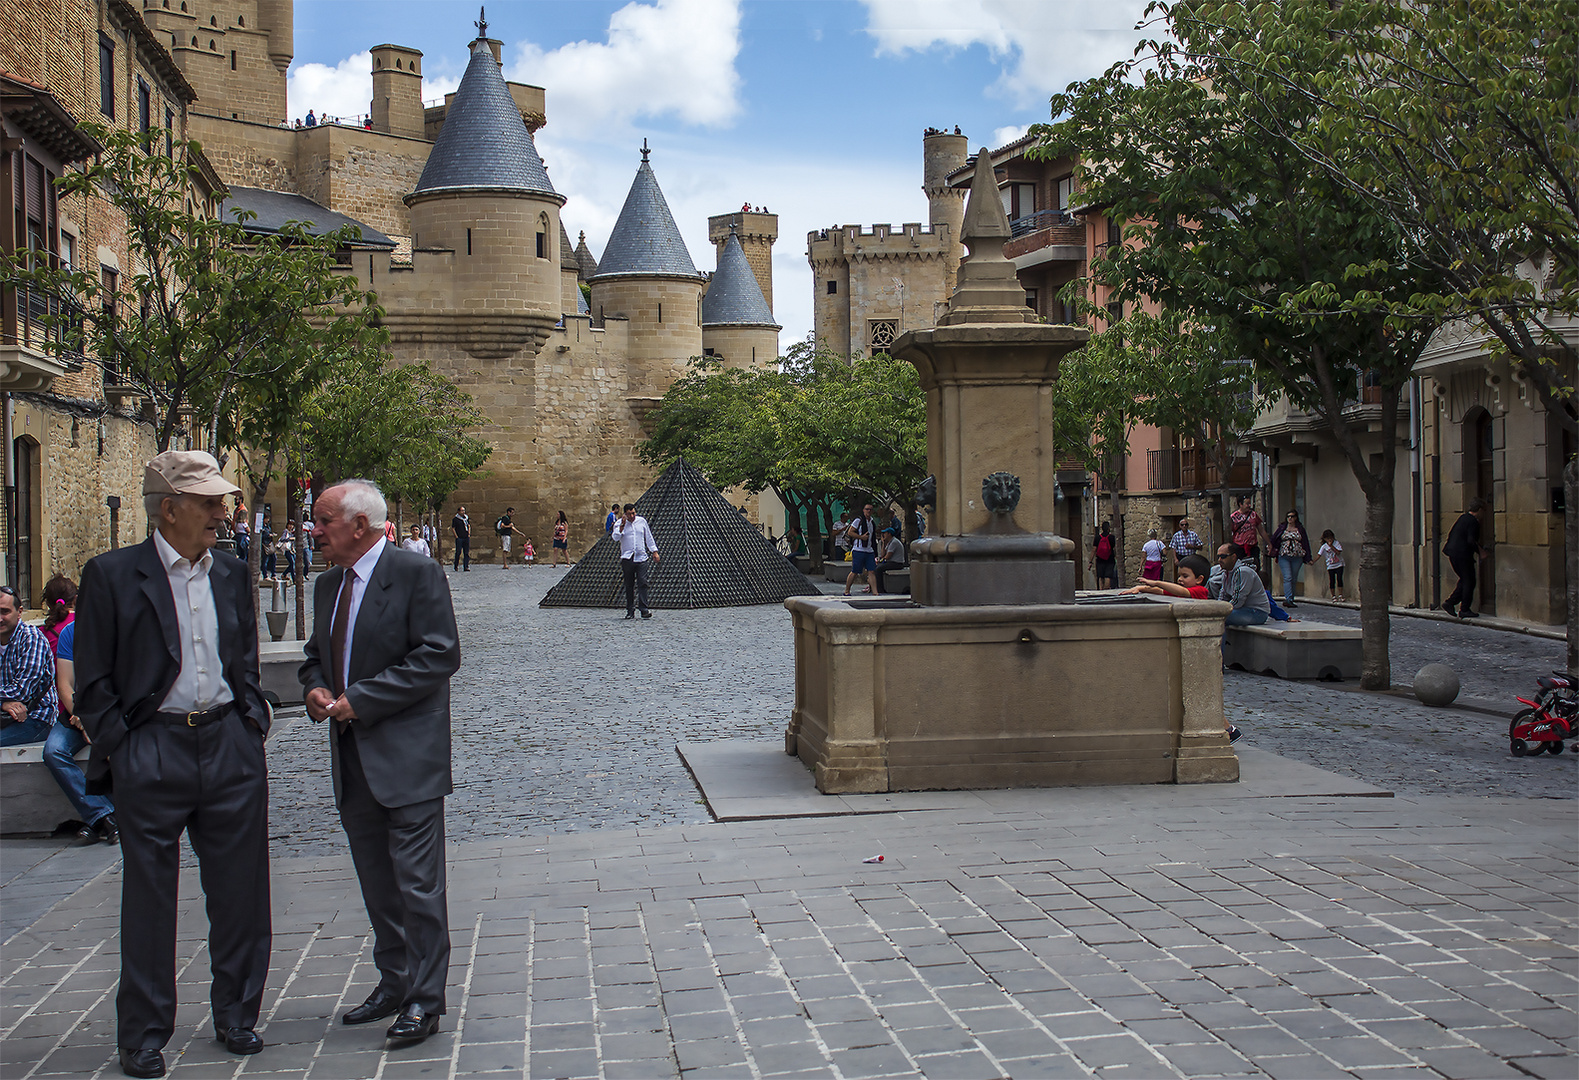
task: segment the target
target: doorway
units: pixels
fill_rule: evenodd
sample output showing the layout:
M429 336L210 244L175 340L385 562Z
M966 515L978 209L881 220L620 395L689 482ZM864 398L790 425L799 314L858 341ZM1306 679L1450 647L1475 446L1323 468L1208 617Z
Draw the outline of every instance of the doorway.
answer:
M14 439L14 464L16 480L16 586L18 597L24 608L32 607L35 594L36 573L35 562L42 547L37 536L40 455L38 443L29 436L21 436Z
M1463 426L1464 441L1465 501L1480 497L1486 508L1482 517L1482 546L1489 553L1479 567L1480 610L1489 614L1496 613L1496 536L1494 488L1495 480L1494 457L1494 419L1486 409L1478 407L1466 415Z

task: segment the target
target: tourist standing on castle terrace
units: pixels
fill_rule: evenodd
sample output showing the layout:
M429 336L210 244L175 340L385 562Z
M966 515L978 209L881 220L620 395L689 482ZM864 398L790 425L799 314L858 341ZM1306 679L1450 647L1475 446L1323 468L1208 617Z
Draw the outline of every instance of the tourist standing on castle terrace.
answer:
M623 517L613 534L620 544L620 556L627 607L626 619L633 619L638 605L643 619L650 618L652 614L648 606L648 560L659 561L660 557L656 543L647 520L636 514L634 504L625 504Z
M214 1036L233 1054L256 1054L264 1048L256 1031L271 953L267 769L263 745L271 717L260 684L255 604L245 565L226 553L212 551L227 496L239 493L207 452L167 450L148 463L143 480L144 507L156 531L143 543L98 555L84 566L74 646L77 713L93 746L87 776L89 793L104 794L112 782L123 858L117 1037L121 1069L129 1077L159 1077L166 1071L161 1050L173 1034L176 1017L178 890L183 832L197 855L208 916Z
M452 530L455 536L454 571L469 570L469 546L470 534L469 517L464 506L460 506L452 519Z
M298 674L308 715L316 722L328 721L334 792L374 935L373 959L381 979L364 1003L344 1014L341 1022L355 1026L399 1014L385 1035L395 1042L420 1042L433 1034L445 1009L450 946L445 869L444 798L453 791L450 742L450 680L461 664L458 631L449 590L441 569L429 558L391 546L383 536L388 506L375 484L351 479L325 491L314 505L314 536L327 561L337 568L321 574L314 594L315 627Z

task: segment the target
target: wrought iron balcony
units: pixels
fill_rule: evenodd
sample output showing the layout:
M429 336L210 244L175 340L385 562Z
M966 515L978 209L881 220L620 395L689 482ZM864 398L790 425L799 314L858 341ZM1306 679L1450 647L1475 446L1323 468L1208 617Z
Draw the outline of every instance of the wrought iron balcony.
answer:
M1200 447L1170 448L1147 451L1148 491L1203 491L1221 487L1219 468ZM1230 488L1248 488L1252 485L1251 468L1248 456L1234 459L1229 468L1228 483Z
M1011 237L1022 237L1055 226L1067 226L1076 224L1073 215L1063 210L1050 209L1036 212L1010 220Z

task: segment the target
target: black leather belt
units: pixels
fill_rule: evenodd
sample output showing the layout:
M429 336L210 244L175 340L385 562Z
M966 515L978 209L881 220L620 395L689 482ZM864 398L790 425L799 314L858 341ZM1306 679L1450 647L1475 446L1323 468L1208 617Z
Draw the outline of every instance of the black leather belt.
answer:
M156 714L157 719L168 724L192 727L200 727L222 720L236 708L234 702L228 702L206 710L187 712L160 712Z

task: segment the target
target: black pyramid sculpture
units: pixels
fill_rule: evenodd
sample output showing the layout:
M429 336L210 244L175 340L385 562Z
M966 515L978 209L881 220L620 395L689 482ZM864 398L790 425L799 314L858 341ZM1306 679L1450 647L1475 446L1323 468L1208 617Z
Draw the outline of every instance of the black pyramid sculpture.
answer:
M649 606L656 609L687 609L781 603L787 596L819 594L811 582L779 553L695 468L681 460L669 467L635 503L636 512L647 519L662 557L649 571ZM625 608L618 541L605 535L545 596L540 607Z

